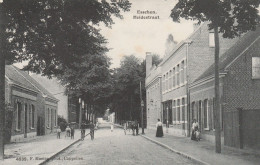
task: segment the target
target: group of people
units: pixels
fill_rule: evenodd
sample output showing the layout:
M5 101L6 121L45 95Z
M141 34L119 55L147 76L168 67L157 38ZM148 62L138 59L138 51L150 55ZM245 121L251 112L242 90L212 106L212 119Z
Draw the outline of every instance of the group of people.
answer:
M65 138L70 137L72 138L70 139L74 139L75 129L73 126L70 126L68 125L65 130ZM90 124L88 124L90 131L91 139L93 140L94 138L94 134L95 126L91 121ZM87 124L83 123L82 124L80 127L81 131L81 140L84 140L85 136L85 131ZM60 126L58 126L57 131L57 138L60 139L61 131L62 133Z
M66 131L65 138L67 137L71 137L71 139L74 139L74 136L75 130L73 126L70 126L68 125L65 130ZM60 139L61 130L60 126L58 126L57 131L57 138Z
M197 121L195 120L197 119L193 119L192 126L191 140L194 140L199 141L200 139L199 125ZM156 124L156 137L162 137L164 136L163 131L163 124L160 120L159 118L158 121Z

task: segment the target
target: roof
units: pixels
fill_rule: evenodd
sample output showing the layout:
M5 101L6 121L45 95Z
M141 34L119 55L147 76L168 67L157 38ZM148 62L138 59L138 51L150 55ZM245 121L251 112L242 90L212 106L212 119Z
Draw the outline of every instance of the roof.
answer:
M36 89L42 93L42 95L46 95L47 97L56 101L58 101L58 99L57 99L46 89L35 80L26 72L21 70L18 68L12 65L11 67L13 67L15 71L16 69L17 73L18 71L20 75L18 76L22 76L25 80L27 84L31 84L31 86L32 86Z
M225 68L229 66L236 58L248 48L249 48L254 41L258 40L260 35L260 26L259 24L255 31L252 31L248 32L241 37L236 43L221 56L219 60L219 71L220 73L224 73L225 72ZM214 75L215 68L215 64L214 63L202 74L193 82L196 82L207 77Z
M5 74L7 78L11 80L11 82L17 85L22 87L33 91L38 93L40 91L32 85L32 84L27 81L25 77L24 77L20 74L19 74L20 72L11 65L6 65L5 68L6 69Z

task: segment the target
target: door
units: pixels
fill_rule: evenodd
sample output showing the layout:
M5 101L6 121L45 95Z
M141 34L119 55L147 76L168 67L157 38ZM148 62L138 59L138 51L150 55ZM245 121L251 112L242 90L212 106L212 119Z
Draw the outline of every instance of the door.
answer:
M24 138L27 138L27 110L28 112L27 108L28 108L27 104L25 104L25 112L24 110L25 114L24 112L25 116L25 121L24 124L25 122L24 129Z

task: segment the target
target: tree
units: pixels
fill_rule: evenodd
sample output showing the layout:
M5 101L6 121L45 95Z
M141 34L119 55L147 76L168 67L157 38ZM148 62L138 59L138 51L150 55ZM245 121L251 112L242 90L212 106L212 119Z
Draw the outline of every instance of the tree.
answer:
M216 152L219 153L221 152L221 141L220 118L220 108L219 85L219 33L221 33L224 38L233 38L242 34L250 30L255 30L256 26L258 22L258 9L260 1L258 0L201 0L180 0L172 10L170 15L175 22L180 22L180 17L189 20L197 20L198 23L205 22L209 22L208 26L210 30L214 29L215 47L215 96L216 102L214 112L215 130L215 134Z
M111 110L116 112L119 120L140 120L140 80L142 83L142 95L144 99L145 97L145 90L144 86L145 76L145 63L140 60L133 55L129 55L131 56L126 56L121 60L121 64L119 68L115 69L112 76L113 80L113 95L110 107Z
M1 118L0 129L3 130L4 112L4 108L5 66L5 62L12 63L18 61L29 60L28 64L24 69L45 75L50 77L63 74L66 68L72 68L81 63L87 54L99 54L106 51L105 43L105 39L100 35L98 27L101 22L110 27L113 23L112 16L122 18L121 11L129 11L131 4L127 1L116 1L111 2L91 0L40 0L36 1L32 0L4 0L0 5L1 24L0 63L0 114ZM3 137L3 131L0 131L0 159L3 159L4 152Z

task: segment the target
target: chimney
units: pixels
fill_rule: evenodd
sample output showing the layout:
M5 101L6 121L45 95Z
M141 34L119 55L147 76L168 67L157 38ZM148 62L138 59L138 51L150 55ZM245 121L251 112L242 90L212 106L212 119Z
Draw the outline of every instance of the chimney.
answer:
M150 71L150 70L152 67L152 56L150 52L146 52L146 77L149 75Z

